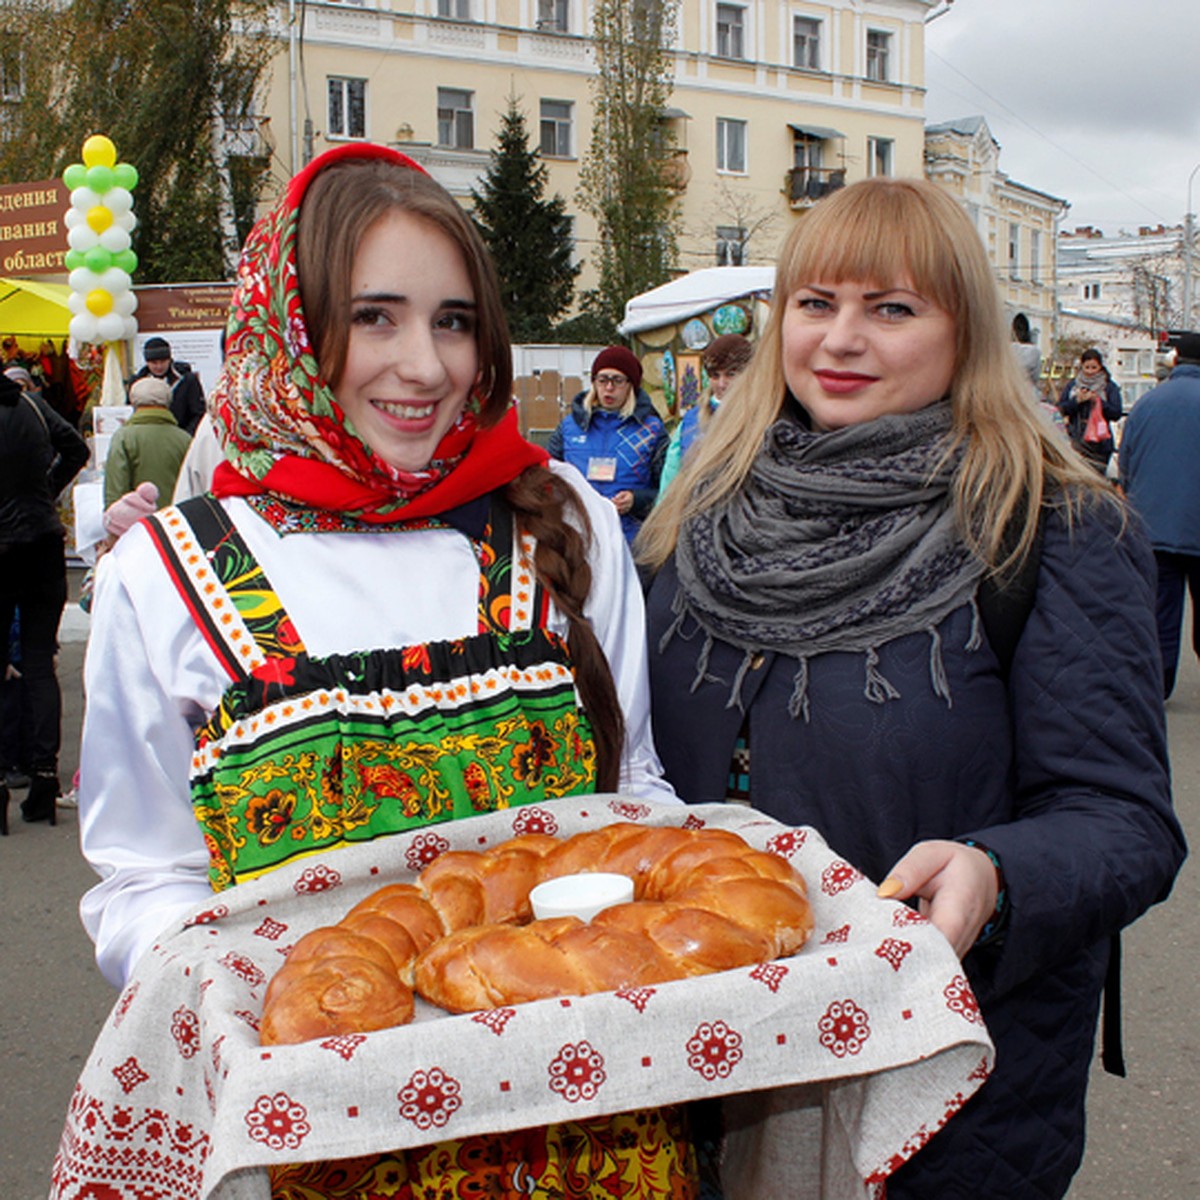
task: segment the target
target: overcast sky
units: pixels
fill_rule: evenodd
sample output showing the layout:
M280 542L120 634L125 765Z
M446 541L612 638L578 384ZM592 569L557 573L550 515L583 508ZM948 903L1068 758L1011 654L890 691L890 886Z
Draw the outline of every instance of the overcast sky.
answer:
M983 115L1000 147L1000 168L1013 179L1071 202L1062 227L1092 224L1110 235L1144 225L1181 225L1187 205L1189 175L1200 162L1200 0L954 0L953 7L927 27L927 122L934 123L964 116ZM1198 170L1191 187L1192 212L1200 211L1200 174Z

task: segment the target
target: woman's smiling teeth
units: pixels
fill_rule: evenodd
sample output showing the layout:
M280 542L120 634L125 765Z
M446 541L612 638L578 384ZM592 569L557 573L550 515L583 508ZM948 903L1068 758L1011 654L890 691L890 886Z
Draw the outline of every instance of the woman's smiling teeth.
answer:
M426 418L432 415L436 408L436 403L430 402L421 404L399 401L372 400L372 405L387 415L400 419L409 420L417 420Z

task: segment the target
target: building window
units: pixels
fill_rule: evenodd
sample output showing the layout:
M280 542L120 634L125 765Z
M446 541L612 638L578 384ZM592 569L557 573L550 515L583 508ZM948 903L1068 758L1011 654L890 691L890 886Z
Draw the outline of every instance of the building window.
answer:
M1101 299L1101 292L1102 286L1100 282L1084 283L1082 286L1082 298L1086 300L1097 300Z
M746 229L742 227L718 226L716 230L716 265L721 266L745 266Z
M1029 279L1036 284L1041 282L1041 230L1030 230L1030 237L1029 241L1030 249Z
M845 171L843 167L826 168L824 163L826 140L813 133L793 129L793 166L787 176L787 193L789 201L794 205L816 201L845 185Z
M365 102L367 80L348 78L328 78L328 132L331 137L352 138L366 137Z
M866 78L873 81L885 82L891 80L891 51L892 33L885 31L868 29L866 49Z
M474 147L473 128L473 93L467 90L438 88L437 100L438 146L460 149L470 149Z
M868 175L872 177L879 176L889 176L893 174L894 164L894 139L875 137L868 137L867 144L867 159Z
M1020 228L1018 224L1011 221L1008 225L1008 236L1007 247L1008 267L1010 278L1016 279L1020 278Z
M738 59L745 59L744 22L744 9L738 6L725 4L717 4L717 56Z
M823 152L824 142L820 139L805 134L795 133L793 143L793 166L799 170L819 170L823 164Z
M571 134L573 106L571 102L543 99L540 104L540 150L542 155L549 157L567 158L571 156Z
M437 17L466 21L472 19L471 8L471 0L437 0Z
M566 33L570 31L569 12L569 0L538 0L538 8L537 29Z
M819 70L821 65L820 58L820 21L807 17L795 16L793 26L793 65L798 68Z
M724 172L746 173L746 121L717 118L717 169Z

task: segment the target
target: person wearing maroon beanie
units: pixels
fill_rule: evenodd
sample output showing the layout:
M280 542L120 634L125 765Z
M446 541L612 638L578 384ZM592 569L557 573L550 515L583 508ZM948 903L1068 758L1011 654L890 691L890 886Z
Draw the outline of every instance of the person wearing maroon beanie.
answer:
M636 356L628 348L614 344L599 352L591 366L592 387L574 398L571 411L552 434L547 448L551 456L576 467L596 491L610 499L617 509L627 541L631 542L656 501L668 434L648 395L641 389L642 367Z

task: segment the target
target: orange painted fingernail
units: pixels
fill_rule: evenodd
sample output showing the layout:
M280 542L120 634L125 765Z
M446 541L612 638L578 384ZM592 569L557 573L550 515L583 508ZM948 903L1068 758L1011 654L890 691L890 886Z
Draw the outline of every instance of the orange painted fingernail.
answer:
M895 897L902 891L904 886L901 880L893 876L888 876L879 886L877 890L877 897L886 899Z

